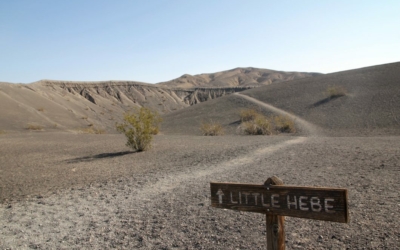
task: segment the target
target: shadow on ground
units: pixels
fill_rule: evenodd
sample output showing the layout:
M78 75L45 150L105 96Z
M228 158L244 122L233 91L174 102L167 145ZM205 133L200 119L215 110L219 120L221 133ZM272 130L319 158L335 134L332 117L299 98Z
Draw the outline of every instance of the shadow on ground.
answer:
M315 104L310 105L310 108L314 108L322 105L334 100L339 98L343 96L342 95L340 96L336 96L328 97L319 101L314 103Z
M106 158L112 158L126 155L136 153L135 151L122 151L124 152L108 153L104 153L91 156L88 156L65 160L65 162L70 163L88 162Z

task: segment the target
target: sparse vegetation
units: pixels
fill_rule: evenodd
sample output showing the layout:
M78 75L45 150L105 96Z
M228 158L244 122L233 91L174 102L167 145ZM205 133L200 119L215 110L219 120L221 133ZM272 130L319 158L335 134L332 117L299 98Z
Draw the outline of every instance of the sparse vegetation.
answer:
M159 126L162 121L158 113L142 106L136 113L125 113L124 118L124 122L120 124L116 123L116 129L121 133L125 134L127 141L126 145L131 148L137 151L143 151L147 150L151 148L151 142L154 134L158 134L159 130Z
M241 121L242 122L252 121L256 119L257 116L262 115L254 109L244 109L240 111L240 115Z
M289 117L280 115L282 116L275 116L274 118L275 130L281 133L295 133L296 131L295 124L293 120Z
M31 130L40 131L38 130L43 130L43 127L40 125L33 123L28 123L26 127L26 129Z
M203 122L200 127L200 129L203 135L206 136L219 136L224 135L224 129L222 125L220 123L212 122L207 123Z
M87 127L89 128L82 128L78 130L82 132L84 133L91 134L104 134L107 132L103 129L100 129L93 126L93 123L92 126Z
M243 122L240 127L242 131L244 134L253 135L271 135L273 130L273 127L271 123L267 118L262 115L259 115L255 117L255 119Z
M40 107L36 109L39 110L37 111L44 112L44 108L42 107Z
M4 130L0 130L0 135L2 135L6 133Z
M294 121L290 117L286 116L275 116L267 117L253 109L246 110L242 110L240 113L242 123L239 127L240 132L244 134L251 135L269 135L283 133L292 133L296 132Z
M347 91L343 86L339 86L335 85L337 86L332 86L328 87L325 93L328 98L335 98L347 95Z

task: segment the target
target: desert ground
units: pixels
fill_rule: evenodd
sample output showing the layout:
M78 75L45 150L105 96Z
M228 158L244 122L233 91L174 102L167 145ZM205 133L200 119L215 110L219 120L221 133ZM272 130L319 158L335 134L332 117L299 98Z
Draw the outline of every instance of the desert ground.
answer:
M0 123L3 132L0 136L0 249L266 249L265 215L210 207L210 182L229 182L263 184L268 177L279 176L287 185L346 188L348 192L350 219L348 224L286 217L286 249L397 249L400 244L400 184L399 180L400 162L400 108L400 63L367 68L275 83L210 100L163 114L161 133L154 137L152 150L138 153L126 148L124 136L116 133L92 134L78 132L72 128L84 125L85 120L51 116L49 111L30 110L21 104L23 97L15 97L21 103L18 110L10 106L7 112L14 114L13 119L6 119L4 110ZM255 108L265 114L285 114L295 119L297 133L269 136L253 136L238 134L239 117L237 111L243 108ZM15 125L19 109L36 119L38 113L63 125L53 129L29 130ZM226 135L213 137L200 136L199 123L211 120L219 122L226 128ZM349 91L341 97L328 98L323 94L327 87L335 84L343 86ZM85 106L71 96L67 106L76 101L76 108L71 107L75 114ZM93 102L89 107L97 112ZM93 121L102 124L92 116Z

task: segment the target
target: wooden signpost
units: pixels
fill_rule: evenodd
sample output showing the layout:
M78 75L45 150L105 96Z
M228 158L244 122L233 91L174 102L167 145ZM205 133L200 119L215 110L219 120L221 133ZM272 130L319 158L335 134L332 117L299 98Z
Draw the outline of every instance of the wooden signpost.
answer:
M211 206L217 208L230 209L250 212L265 213L267 226L267 250L273 250L277 249L281 250L285 249L284 216L288 216L295 217L344 223L348 223L349 219L347 196L347 189L331 188L303 187L295 186L284 186L282 180L275 176L273 176L266 181L263 185L228 183L210 183L211 193Z

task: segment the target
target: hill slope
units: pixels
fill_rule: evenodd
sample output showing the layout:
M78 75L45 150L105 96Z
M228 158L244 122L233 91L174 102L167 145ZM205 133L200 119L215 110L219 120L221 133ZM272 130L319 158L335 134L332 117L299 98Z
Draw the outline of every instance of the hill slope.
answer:
M241 94L246 95L290 113L320 128L326 135L343 136L400 135L400 63L388 64L352 70L313 77L272 84L262 87L241 92ZM200 134L199 127L202 121L213 121L222 123L226 128L228 133L234 133L239 123L239 112L241 108L250 107L256 108L267 114L273 112L243 98L239 95L231 95L188 108L164 116L164 122L162 126L163 133L180 134ZM347 90L347 94L343 96L329 99L326 94L327 89L333 86L339 86ZM305 133L300 129L299 134Z
M164 86L184 88L201 87L233 87L242 86L257 87L267 85L276 82L281 82L290 80L322 75L318 73L292 72L277 71L266 69L262 69L249 67L247 68L237 68L225 71L214 73L194 75L186 74L178 78L166 82L158 83L158 85Z
M124 112L143 106L148 107L163 114L184 108L205 101L248 89L248 87L208 88L199 88L187 89L171 88L136 82L111 81L107 82L75 82L45 80L31 84L18 84L0 83L0 105L5 108L0 109L0 130L7 131L20 131L25 129L50 130L91 131L95 128L105 130L109 132L115 132L115 122L120 122Z
M25 129L33 129L42 131L55 130L63 130L75 132L105 130L109 132L115 132L115 122L120 122L124 112L140 107L147 107L164 114L185 108L189 106L259 86L253 82L258 81L262 84L274 81L283 81L288 79L309 76L314 74L302 73L290 73L251 68L243 69L238 69L200 76L206 80L200 84L183 85L177 84L173 81L157 85L131 81L82 82L44 80L30 84L20 84L0 83L0 105L6 108L0 109L0 131L21 131ZM242 84L234 84L235 79L240 80Z

